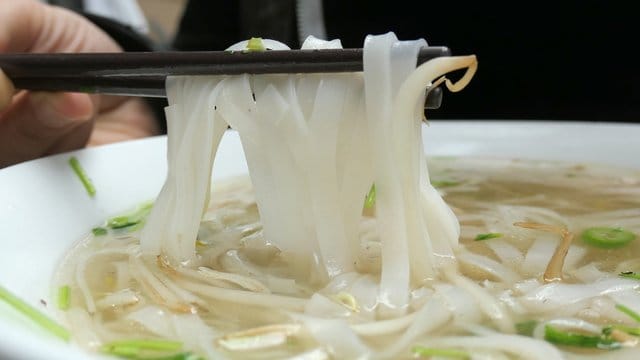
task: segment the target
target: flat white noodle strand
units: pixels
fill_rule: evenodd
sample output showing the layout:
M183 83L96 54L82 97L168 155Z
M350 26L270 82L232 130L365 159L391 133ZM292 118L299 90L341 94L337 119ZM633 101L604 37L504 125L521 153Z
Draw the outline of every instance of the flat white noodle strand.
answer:
M402 205L402 190L396 176L398 172L393 149L393 138L387 131L392 128L391 124L392 106L391 100L393 96L391 85L390 56L391 48L398 39L391 33L378 36L366 36L363 57L364 67L366 110L369 126L370 142L376 189L376 204L378 232L381 240L382 267L379 298L381 304L380 311L398 314L406 311L409 297L410 267L410 259L408 245L405 240L407 235L405 210Z
M308 300L304 299L274 294L256 293L248 291L214 287L185 281L180 281L181 285L186 289L205 297L218 300L232 302L238 304L250 305L285 310L302 312Z
M502 304L495 299L485 290L479 285L467 278L459 275L455 270L451 269L450 271L446 271L445 275L449 281L470 293L477 301L480 308L498 327L503 333L512 333L514 330L514 325Z
M94 262L97 257L106 256L124 256L129 257L131 254L131 248L127 249L108 249L95 252L87 256L85 256L79 260L76 266L75 276L75 280L81 292L85 302L85 306L87 307L87 311L91 314L95 313L96 309L96 305L86 278L87 268L90 260Z

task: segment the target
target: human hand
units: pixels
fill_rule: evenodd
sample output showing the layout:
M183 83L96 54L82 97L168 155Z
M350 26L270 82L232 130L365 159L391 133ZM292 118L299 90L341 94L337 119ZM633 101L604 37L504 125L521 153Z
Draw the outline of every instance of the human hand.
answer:
M143 100L136 98L70 93L15 91L11 82L0 69L0 168L20 162L56 153L77 149L87 145L96 145L153 135L160 132L151 111ZM35 53L56 52L117 52L122 50L108 35L83 17L65 9L47 5L31 0L0 0L0 52L31 52Z

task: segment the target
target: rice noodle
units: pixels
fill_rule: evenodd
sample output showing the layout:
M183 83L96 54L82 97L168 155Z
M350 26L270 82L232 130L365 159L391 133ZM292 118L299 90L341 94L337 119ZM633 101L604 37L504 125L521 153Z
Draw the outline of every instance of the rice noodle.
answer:
M498 327L502 332L509 333L513 332L514 328L513 323L504 308L502 304L497 301L486 291L480 286L469 279L459 275L454 271L448 271L446 274L447 278L454 284L462 288L471 294L477 301L480 308Z
M225 301L229 301L238 304L278 308L283 310L300 311L305 307L307 300L303 299L279 295L271 294L258 293L246 291L221 288L210 286L184 281L179 284L184 288L209 298Z
M550 311L559 307L569 305L588 299L603 295L608 295L629 290L640 288L640 284L636 281L624 279L605 279L589 284L573 284L551 283L541 286L530 291L520 298L520 302L528 308L537 312Z
M76 267L75 278L77 284L84 298L85 304L89 313L94 313L96 309L96 306L87 281L86 276L87 267L90 261L95 261L96 258L102 256L130 256L130 250L112 249L107 249L105 250L97 251L81 259Z

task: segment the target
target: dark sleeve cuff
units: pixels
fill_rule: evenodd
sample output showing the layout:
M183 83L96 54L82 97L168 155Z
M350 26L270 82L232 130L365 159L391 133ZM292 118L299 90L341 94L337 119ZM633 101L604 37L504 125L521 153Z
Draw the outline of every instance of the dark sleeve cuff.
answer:
M158 50L154 47L154 43L147 37L139 33L130 26L124 24L112 19L105 17L89 13L83 13L81 14L103 30L121 46L124 51L130 51L134 52L145 51L151 51Z

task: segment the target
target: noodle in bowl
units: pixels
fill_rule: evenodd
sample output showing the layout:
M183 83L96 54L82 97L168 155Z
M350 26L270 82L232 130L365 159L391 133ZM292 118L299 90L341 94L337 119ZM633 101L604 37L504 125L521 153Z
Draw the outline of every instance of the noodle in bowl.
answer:
M2 223L1 281L3 285L53 317L60 315L55 311L52 279L58 264L75 242L104 219L132 208L154 197L160 189L166 169L164 160L165 146L164 138L156 138L100 147L38 160L9 168L0 172L2 198L6 207L0 208L2 218L8 220ZM424 126L425 147L431 155L464 157L475 155L499 159L513 159L554 160L585 164L598 163L640 170L640 164L634 154L640 152L640 144L620 141L640 136L640 130L635 125L547 122L433 121L429 127ZM86 359L98 357L54 339L5 307L0 307L7 321L0 322L0 353L10 358ZM223 138L217 161L218 171L214 176L214 184L246 173L243 154L237 135L233 131ZM90 199L70 170L62 173L55 169L66 168L69 155L75 155L81 160L98 190L95 199ZM539 148L540 138L548 139L543 148ZM596 150L592 145L595 141L604 145ZM124 176L111 169L119 169L128 175ZM42 190L36 193L30 189L37 186ZM44 177L48 179L47 183L35 181ZM562 137L557 134L573 134L573 137ZM40 303L40 299L47 301L47 308ZM131 159L131 153L140 155ZM22 241L5 241L18 238Z
M429 155L500 155L501 159L451 158L424 158L421 121L412 101L387 103L386 94L363 100L354 80L342 76L309 78L231 79L177 79L170 87L168 177L152 209L139 198L123 215L90 223L94 234L70 251L54 279L54 287L71 292L61 313L77 344L94 352L138 358L169 355L181 358L402 358L438 356L465 358L576 358L593 356L636 356L636 317L640 303L636 235L639 231L640 179L637 171L582 164L583 160L597 161L600 153L558 152L572 145L572 139L552 140L562 130L582 131L574 124L438 124L425 130L426 145L435 148ZM384 51L411 53L419 43L396 43L394 38L381 36L371 40L363 84L413 98L418 105L425 98L409 84L418 78L421 86L448 71L474 66L472 58L454 58L424 66L411 75L395 62L386 84L383 76L368 79L367 66L385 74ZM198 101L210 104L207 116L234 122L246 154L251 177L216 182L208 203L210 166L226 122L176 122L175 117L188 109L206 109ZM619 144L619 130L637 132L634 126L596 125L583 129L586 141L591 130L600 144ZM326 116L301 102L299 112L289 110L291 91L313 93L319 106L344 101ZM368 113L366 137L348 104L362 101ZM260 112L280 129L252 122L252 113ZM526 157L571 160L572 164L512 159ZM393 113L396 121L410 119L409 126L388 124L384 118ZM543 135L550 136L542 155L535 147ZM333 128L325 125L344 116L352 120ZM639 167L635 159L621 157L618 164ZM188 89L207 89L203 96L192 97ZM314 47L336 45L310 40ZM450 130L454 136L438 138Z

